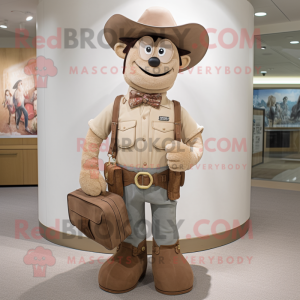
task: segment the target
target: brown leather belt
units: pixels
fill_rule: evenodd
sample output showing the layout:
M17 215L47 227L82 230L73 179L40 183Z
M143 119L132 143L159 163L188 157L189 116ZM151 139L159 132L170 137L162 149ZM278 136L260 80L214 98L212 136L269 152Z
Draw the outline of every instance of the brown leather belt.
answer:
M139 188L143 189L147 189L151 186L153 185L158 186L167 190L168 188L169 173L169 169L159 173L151 174L147 172L142 172L144 171L138 172L130 171L126 169L122 168L122 173L123 177L124 187L129 185L132 184L136 184Z

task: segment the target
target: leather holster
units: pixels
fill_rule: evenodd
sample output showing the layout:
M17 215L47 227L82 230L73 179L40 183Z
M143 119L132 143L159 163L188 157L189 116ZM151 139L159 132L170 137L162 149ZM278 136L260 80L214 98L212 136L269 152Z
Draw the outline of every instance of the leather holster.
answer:
M105 179L108 185L108 191L116 194L122 197L123 197L123 181L122 168L118 166L115 164L108 162L107 161L104 165L104 171Z

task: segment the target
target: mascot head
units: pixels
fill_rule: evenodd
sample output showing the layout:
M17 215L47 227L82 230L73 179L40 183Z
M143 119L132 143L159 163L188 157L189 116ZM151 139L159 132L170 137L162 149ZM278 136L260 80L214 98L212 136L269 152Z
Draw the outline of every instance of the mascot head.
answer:
M125 81L133 88L140 91L150 93L160 93L165 92L173 86L179 72L185 71L194 66L202 60L208 48L209 41L207 31L201 25L193 23L184 25L177 26L173 17L169 11L160 7L153 7L146 10L137 22L131 20L119 14L112 16L107 22L104 29L104 34L108 43L118 56L124 60L123 72Z

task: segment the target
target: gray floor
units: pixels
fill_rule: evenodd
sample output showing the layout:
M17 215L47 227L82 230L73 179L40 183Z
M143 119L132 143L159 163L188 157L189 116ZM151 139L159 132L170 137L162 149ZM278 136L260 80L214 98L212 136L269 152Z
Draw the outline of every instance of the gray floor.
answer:
M203 252L186 255L188 260L192 262L195 279L193 291L183 296L177 296L177 299L252 300L300 300L299 276L300 264L299 254L300 246L300 193L297 192L259 188L252 188L251 218L253 226L253 239L248 235L244 238L225 246ZM170 297L159 294L155 291L150 266L144 280L130 293L118 295L114 295L101 291L97 284L97 275L101 264L109 256L65 248L53 244L43 239L36 240L31 235L28 240L22 236L18 239L15 235L15 220L25 220L28 225L27 233L38 225L37 210L37 187L17 187L15 188L0 188L0 201L1 209L0 213L1 259L0 300L20 299L37 300L68 299L72 300L83 299L160 299ZM31 265L27 265L22 261L28 250L41 246L52 251L56 261L55 265L46 267L46 277L33 277L33 269ZM75 259L75 263L68 262L68 258ZM234 262L229 264L233 258Z

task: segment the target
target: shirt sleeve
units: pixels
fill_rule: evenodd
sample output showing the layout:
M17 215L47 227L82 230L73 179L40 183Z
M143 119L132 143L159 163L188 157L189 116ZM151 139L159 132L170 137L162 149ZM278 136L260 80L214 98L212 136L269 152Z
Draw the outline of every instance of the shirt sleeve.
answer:
M114 103L111 103L101 112L99 114L96 118L92 119L88 122L88 124L93 133L103 140L106 140L111 131L111 125L112 119L113 107Z
M198 125L195 121L183 107L181 107L181 126L182 140L185 145L192 137L193 137L197 134L203 132L204 128L203 126Z

